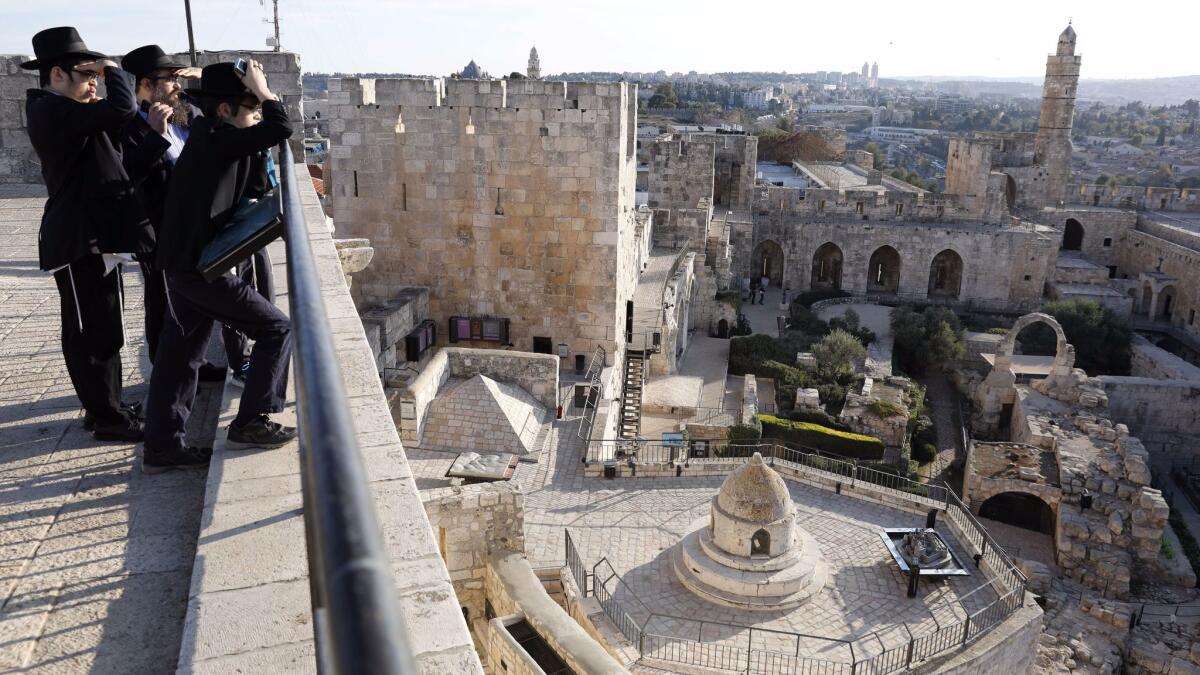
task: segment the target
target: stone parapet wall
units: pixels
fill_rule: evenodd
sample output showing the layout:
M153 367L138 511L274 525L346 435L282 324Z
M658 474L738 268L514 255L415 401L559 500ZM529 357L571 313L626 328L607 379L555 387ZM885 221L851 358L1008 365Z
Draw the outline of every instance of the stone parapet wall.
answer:
M1193 364L1151 343L1136 333L1133 340L1130 376L1138 378L1150 378L1164 380L1187 380L1200 384L1200 367Z
M559 360L556 356L523 352L448 347L439 349L429 360L418 375L406 382L391 377L385 382L393 417L402 440L412 443L420 443L429 407L442 385L451 378L468 379L477 375L483 375L498 381L519 385L551 411L557 410Z
M377 366L380 372L406 362L404 339L421 321L428 317L428 289L405 288L393 293L392 299L384 303L363 309L360 313L368 341L377 357Z
M1099 380L1109 398L1109 415L1116 422L1125 424L1137 434L1150 433L1200 434L1200 380L1166 380L1144 377L1100 376Z
M1068 186L1066 200L1070 204L1128 209L1191 212L1200 212L1200 189L1185 189L1120 185L1102 185L1075 183Z
M516 487L506 481L423 491L421 497L425 512L433 529L439 551L448 571L458 605L466 610L465 616L480 655L487 654L488 630L485 608L488 597L484 582L492 556L524 551L524 497ZM508 613L513 610L503 609L500 613Z

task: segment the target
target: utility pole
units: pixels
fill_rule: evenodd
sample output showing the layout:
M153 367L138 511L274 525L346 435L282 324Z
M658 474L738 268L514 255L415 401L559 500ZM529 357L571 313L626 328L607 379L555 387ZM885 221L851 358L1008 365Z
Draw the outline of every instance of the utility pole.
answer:
M190 7L190 0L184 0L186 21L187 27L189 45L190 65L194 67L197 65L197 61L193 33L192 19Z
M280 34L279 13L278 8L279 0L273 0L273 9L274 17L273 21L274 25L274 52L281 52Z

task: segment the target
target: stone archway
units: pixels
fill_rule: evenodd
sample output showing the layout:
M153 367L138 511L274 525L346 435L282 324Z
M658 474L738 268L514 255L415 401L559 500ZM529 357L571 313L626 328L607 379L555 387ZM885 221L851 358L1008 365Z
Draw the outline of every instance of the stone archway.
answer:
M1014 404L1016 377L1012 367L1012 360L1018 335L1029 325L1040 322L1047 324L1055 332L1055 355L1047 377L1034 383L1031 387L1044 394L1056 398L1077 388L1073 377L1075 354L1074 347L1068 342L1061 326L1054 317L1043 313L1030 313L1019 318L1001 341L994 358L993 367L983 382L975 389L974 400L979 414L973 417L973 427L976 433L986 436L994 436L1002 432L1002 420L1006 406L1010 408Z
M1138 312L1152 318L1153 316L1153 301L1154 291L1150 282L1143 285L1141 297L1141 302L1139 303Z
M1061 249L1067 251L1081 251L1084 238L1084 230L1079 221L1073 218L1068 218L1065 224Z
M1056 516L1053 507L1040 497L1031 493L1010 491L992 495L980 505L978 513L980 517L1048 535L1055 536Z
M899 289L901 258L897 250L888 245L880 246L872 255L868 265L867 291L871 292L891 294L897 293Z
M780 245L772 240L766 240L759 243L754 249L752 256L753 268L750 276L753 281L765 276L769 278L771 285L778 287L783 286L785 260L783 251Z
M752 535L750 542L750 556L769 556L771 552L771 540L770 533L764 529L760 529Z
M810 283L810 288L828 288L840 291L842 285L843 252L835 243L828 242L818 248L814 254L812 262L812 269Z
M1154 302L1152 318L1156 320L1170 321L1177 303L1177 295L1175 285L1167 285L1160 289Z
M963 261L960 255L952 249L946 249L936 255L930 265L928 295L932 297L950 298L957 299L960 295L963 273Z

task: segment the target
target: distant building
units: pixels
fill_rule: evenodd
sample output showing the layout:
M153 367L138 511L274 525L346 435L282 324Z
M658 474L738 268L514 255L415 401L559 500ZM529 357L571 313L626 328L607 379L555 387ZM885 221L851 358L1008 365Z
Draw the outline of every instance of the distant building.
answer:
M864 61L861 70L861 75L864 80L870 77L870 67L868 63Z
M775 100L774 92L772 87L766 87L761 89L745 94L743 98L745 107L753 109L764 109L768 108L771 102Z
M870 72L870 88L878 88L878 74L879 70L878 63L876 62L872 64Z
M536 47L532 47L530 51L527 68L527 78L536 80L541 78L541 72L539 56Z
M491 79L487 72L480 68L473 59L456 75L461 79Z

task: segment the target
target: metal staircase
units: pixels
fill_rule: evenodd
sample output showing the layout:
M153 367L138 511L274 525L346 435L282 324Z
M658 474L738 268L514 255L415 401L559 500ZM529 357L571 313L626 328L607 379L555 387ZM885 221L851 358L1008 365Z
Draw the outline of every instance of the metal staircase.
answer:
M620 407L620 417L618 421L618 439L631 441L636 440L640 434L642 400L648 366L649 350L628 348L625 353L624 376Z

